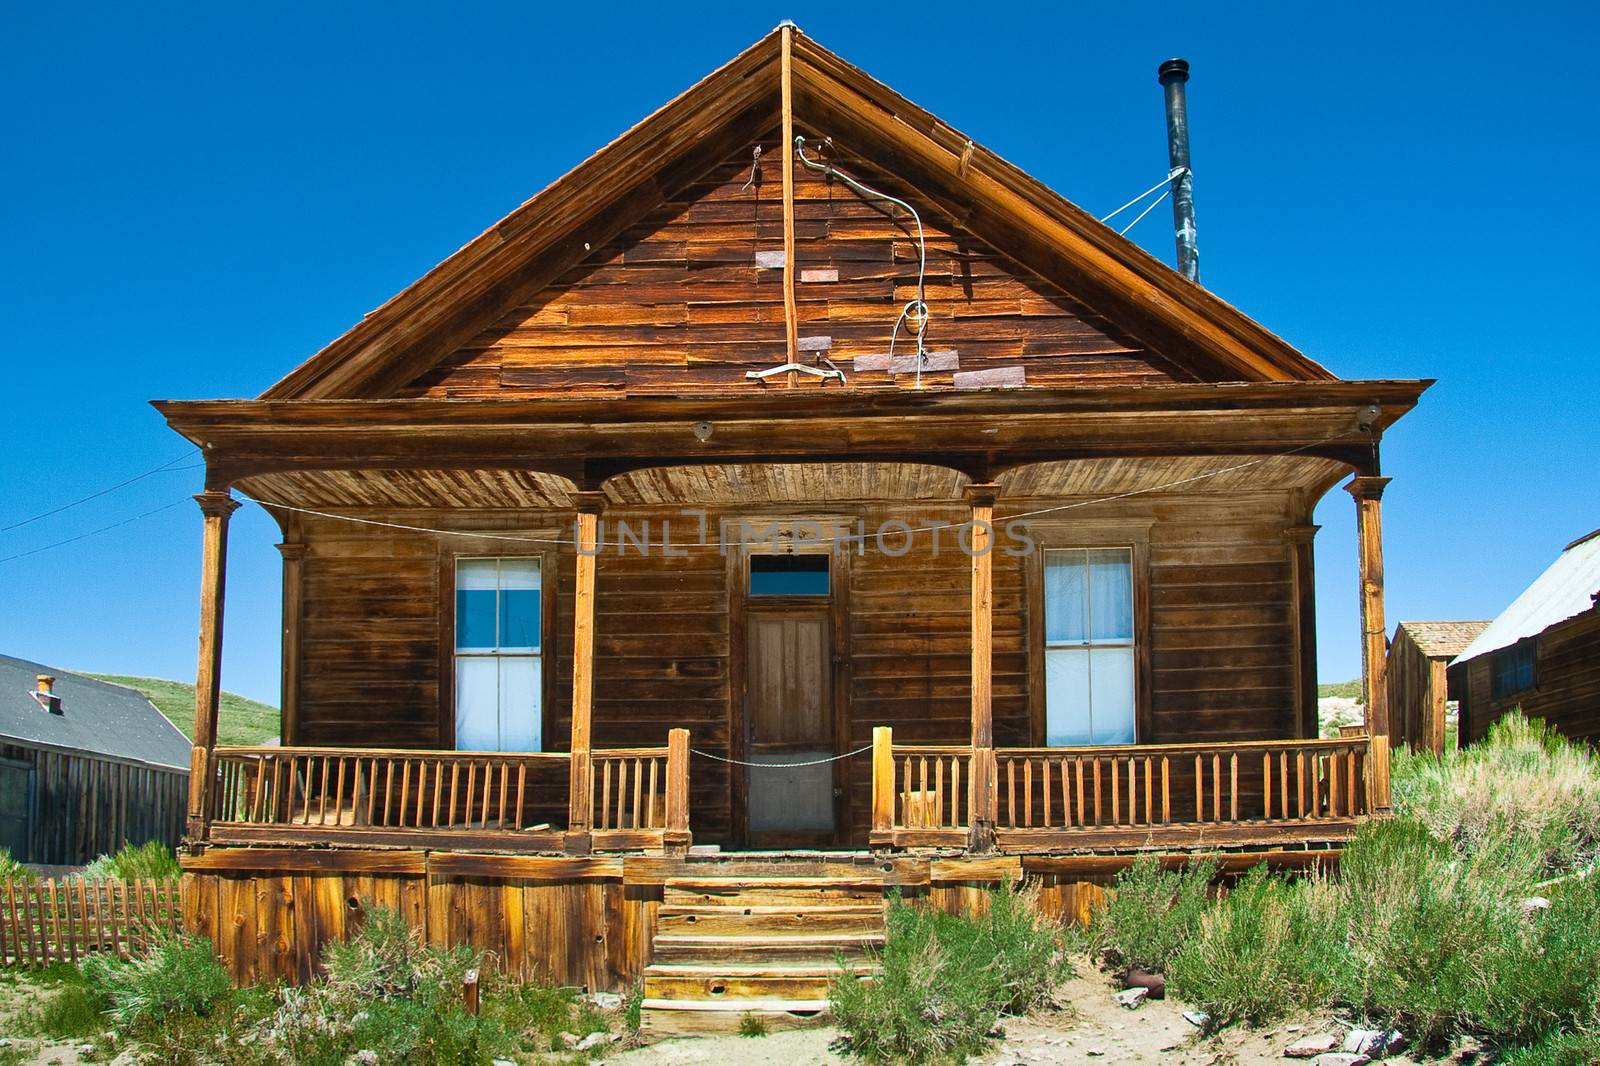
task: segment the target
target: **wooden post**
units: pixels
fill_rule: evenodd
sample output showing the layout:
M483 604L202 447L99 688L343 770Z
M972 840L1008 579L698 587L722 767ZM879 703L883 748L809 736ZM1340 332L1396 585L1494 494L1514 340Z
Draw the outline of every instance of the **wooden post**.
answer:
M876 725L873 729L872 770L871 833L887 833L893 830L895 803L894 764L892 748L892 727Z
M222 648L228 520L239 504L226 489L204 491L194 497L203 514L202 569L201 577L199 649L195 690L195 720L190 782L187 834L192 841L204 841L208 836L211 769L211 754L216 742Z
M970 850L982 853L993 849L998 796L995 791L992 692L992 570L994 505L998 486L992 483L970 484L965 491L971 507L969 548L971 561L971 732L973 751L971 774L971 825Z
M1386 657L1386 632L1384 614L1384 580L1381 525L1381 498L1390 479L1385 477L1357 476L1345 486L1356 501L1359 550L1360 605L1362 640L1364 693L1366 704L1366 720L1370 734L1388 739L1390 732L1386 692L1383 675Z
M686 852L692 838L690 823L690 771L689 730L682 728L669 730L666 782L664 844L669 852Z
M795 151L793 117L792 65L792 26L784 25L781 30L781 94L782 178L784 261L783 290L785 313L787 360L792 363L798 360L798 317L795 293L796 273L793 172ZM795 384L796 374L787 375L791 387Z
M277 545L283 559L282 582L282 623L280 713L280 741L283 746L293 746L299 742L299 691L303 561L307 553L307 544L296 541L287 541Z
M1291 564L1293 627L1293 640L1297 734L1300 739L1315 739L1319 734L1317 657L1313 538L1320 528L1316 525L1298 525L1285 530Z
M1375 734L1370 737L1370 756L1367 774L1370 810L1375 814L1383 815L1389 813L1391 807L1390 792L1390 748L1388 736Z
M604 504L603 494L595 491L574 492L574 501L577 512L575 579L573 674L567 850L577 853L587 853L591 846L592 799L593 785L591 739L596 568L598 549L598 519Z

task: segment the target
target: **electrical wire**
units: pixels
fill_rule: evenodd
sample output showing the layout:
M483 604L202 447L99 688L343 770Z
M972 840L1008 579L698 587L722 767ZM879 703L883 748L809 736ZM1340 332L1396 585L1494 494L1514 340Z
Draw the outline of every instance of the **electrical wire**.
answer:
M891 333L889 355L892 360L896 340L902 324L906 324L910 316L915 316L915 337L917 349L915 386L920 389L922 371L925 360L925 335L928 323L928 309L925 302L926 242L920 215L910 203L861 182L833 165L810 159L804 152L805 137L798 134L795 138L795 156L806 168L830 178L836 178L864 197L879 199L900 206L911 214L916 225L919 251L918 277L916 297L902 308Z
M1119 236L1124 236L1145 217L1153 210L1167 199L1170 194L1170 188L1155 199L1137 216L1126 226L1119 230Z
M187 498L177 500L162 506L72 537L61 540L27 551L0 558L0 564L8 563L80 541L138 521L168 510L187 502Z
M186 459L192 458L194 453L189 453L175 458L159 466L73 501L7 525L0 528L0 533L6 533L60 513L114 492L159 473L168 472L175 472L197 469L205 464L174 468L175 464Z
M1173 167L1165 178L1107 215L1100 218L1101 223L1107 223L1117 215L1139 203L1165 186L1170 193L1173 182L1187 171L1187 167Z

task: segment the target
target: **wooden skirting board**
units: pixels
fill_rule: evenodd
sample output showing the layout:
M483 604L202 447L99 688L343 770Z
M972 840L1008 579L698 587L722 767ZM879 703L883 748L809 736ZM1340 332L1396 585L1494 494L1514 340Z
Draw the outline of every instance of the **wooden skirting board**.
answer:
M772 905L773 899L745 899L755 885L780 900L807 886L883 900L894 890L957 914L982 908L989 888L1025 880L1038 884L1042 908L1063 920L1085 923L1114 875L1146 853L1170 868L1209 854L1218 860L1220 873L1231 877L1260 862L1286 870L1320 869L1338 863L1338 849L1277 847L1227 851L1162 850L1113 854L882 855L863 852L749 856L738 853L687 856L651 855L581 857L348 847L213 846L183 858L183 926L208 936L239 983L310 979L324 944L353 932L373 905L396 909L433 945L469 944L490 954L490 962L520 979L562 983L592 990L626 990L653 961L663 895Z

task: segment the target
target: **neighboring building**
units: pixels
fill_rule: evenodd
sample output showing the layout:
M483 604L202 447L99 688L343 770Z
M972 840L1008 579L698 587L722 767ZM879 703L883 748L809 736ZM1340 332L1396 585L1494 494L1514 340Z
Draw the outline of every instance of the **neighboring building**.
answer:
M1482 738L1494 720L1516 707L1527 715L1541 718L1571 738L1592 741L1600 739L1600 557L1600 529L1569 544L1555 562L1478 635L1449 668L1449 689L1460 702L1460 734L1463 744Z
M1446 668L1490 623L1485 620L1472 621L1401 622L1389 646L1385 669L1385 687L1388 700L1392 742L1441 754L1445 751L1447 701L1454 698L1448 691Z
M158 840L175 848L182 837L191 748L189 741L147 698L132 689L6 656L0 656L0 845L19 861L51 865L81 865L127 844Z
M1281 860L1328 855L1387 803L1378 441L1429 383L1343 380L1082 210L804 36L786 28L764 39L527 202L254 400L171 401L156 406L206 457L200 674L192 837L207 849L184 859L198 918L241 976L307 975L320 938L374 880L437 942L479 941L510 967L573 983L625 988L643 973L650 1003L688 992L648 965L657 952L700 958L698 988L721 987L739 936L855 928L851 915L773 915L814 889L882 898L889 888L1075 872L1063 853L1255 847ZM224 568L233 489L263 504L284 531L284 746L239 748L214 743ZM1359 590L1373 734L1317 738L1312 509L1346 478L1359 517L1360 571L1337 578ZM833 957L824 939L803 946L825 971ZM827 994L817 974L780 988Z

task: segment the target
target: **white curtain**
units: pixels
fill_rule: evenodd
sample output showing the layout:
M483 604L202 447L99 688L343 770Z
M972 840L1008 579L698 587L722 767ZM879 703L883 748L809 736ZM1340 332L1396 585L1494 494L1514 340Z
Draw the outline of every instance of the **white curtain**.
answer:
M1134 743L1135 739L1135 710L1131 551L1127 549L1052 549L1045 555L1046 671L1046 740L1052 746Z

